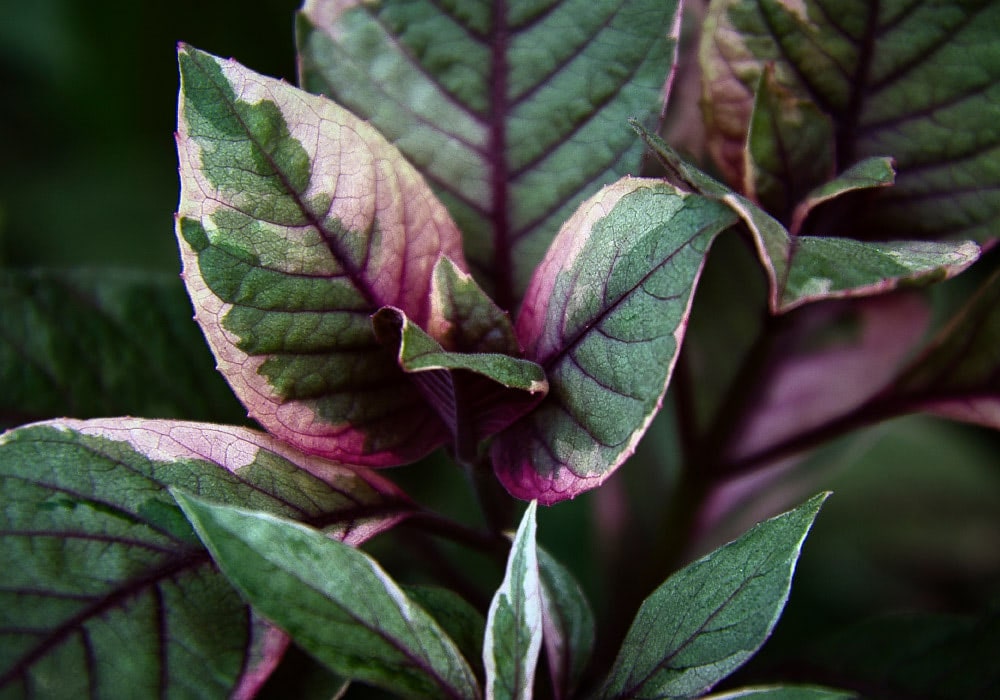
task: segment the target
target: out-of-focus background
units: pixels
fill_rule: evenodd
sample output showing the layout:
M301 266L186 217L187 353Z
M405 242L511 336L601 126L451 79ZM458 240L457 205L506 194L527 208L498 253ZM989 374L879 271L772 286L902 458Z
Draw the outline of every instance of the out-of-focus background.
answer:
M233 56L256 71L295 81L293 23L297 0L264 0L250 4L233 0L175 0L169 3L122 0L32 0L1 0L0 11L0 266L134 266L157 271L179 271L171 219L177 203L178 185L174 139L177 89L176 46L180 40L221 56Z

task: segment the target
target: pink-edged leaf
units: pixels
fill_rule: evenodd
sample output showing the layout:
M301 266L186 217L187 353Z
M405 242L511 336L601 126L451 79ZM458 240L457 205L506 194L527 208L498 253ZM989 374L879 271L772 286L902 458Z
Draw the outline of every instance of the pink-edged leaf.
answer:
M944 280L966 270L981 254L980 246L972 242L893 241L880 243L825 236L792 236L780 222L746 197L735 192L686 162L660 138L634 124L666 169L670 180L681 187L724 202L738 214L750 233L770 284L769 304L773 313L783 313L807 303L824 300L868 296ZM883 159L872 159L815 191L810 196L824 201L861 187L884 187L887 174L882 168L889 163Z
M474 456L475 446L481 440L501 430L533 408L548 392L548 383L541 367L536 363L499 353L467 353L446 351L437 341L417 326L399 309L385 307L375 314L373 322L378 340L397 353L399 366L412 378L451 432L457 454L464 459Z
M995 272L983 285L958 316L937 337L926 351L909 366L886 394L890 401L899 402L950 418L1000 429L1000 272Z
M992 0L865 2L858 0L713 0L704 26L701 52L709 150L728 183L743 183L744 152L756 87L765 70L788 92L812 103L834 121L837 171L865 158L889 155L897 161L896 186L846 198L827 224L834 226L845 219L852 221L852 230L840 232L865 240L966 238L983 243L997 238L996 220L1000 210L1000 171L995 166L1000 147L1000 128L995 117L1000 96L1000 58L996 36L1000 5Z
M625 178L594 195L565 223L530 284L515 328L529 358L543 366L551 387L548 395L536 409L495 438L491 453L498 477L513 495L549 504L572 497L603 482L632 453L659 407L685 331L692 293L712 238L737 220L724 204L683 192L660 180Z
M445 440L446 430L376 340L368 317L384 305L396 306L421 326L430 319L431 270L442 254L463 265L460 233L418 173L369 125L333 103L197 50L180 48L181 88L177 136L182 188L177 227L187 287L201 325L222 371L250 412L269 432L307 451L346 462L374 466L403 463L422 456Z
M585 198L624 175L639 173L642 145L625 124L633 116L652 129L658 123L671 74L680 28L679 0L529 0L516 3L330 0L306 0L297 25L301 84L307 90L328 95L369 121L401 149L429 181L461 226L471 266L501 307L513 310L560 225Z
M127 697L181 694L195 686L205 694L224 696L258 688L279 658L284 643L256 618L219 573L167 489L174 487L311 523L335 538L356 545L397 522L412 506L394 486L365 469L351 469L304 453L263 433L244 428L176 421L123 418L80 421L66 419L22 427L0 436L0 482L7 506L0 513L0 554L7 565L0 600L0 693L13 696L82 697Z
M247 654L245 671L241 676L239 684L230 694L230 700L254 700L283 657L291 641L285 633L255 615Z

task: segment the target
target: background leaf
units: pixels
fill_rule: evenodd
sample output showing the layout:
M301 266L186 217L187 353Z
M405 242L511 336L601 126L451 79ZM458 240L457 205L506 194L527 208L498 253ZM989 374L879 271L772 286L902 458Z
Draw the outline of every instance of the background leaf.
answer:
M50 271L0 270L0 417L0 428L64 415L79 418L132 414L152 417L239 421L245 413L215 369L202 335L191 319L191 305L177 276L104 270Z
M480 678L484 677L484 671L482 667L482 646L485 633L486 620L479 611L458 594L448 589L431 585L404 585L403 589L408 597L429 613L443 630L455 643L464 658L471 664L475 664L474 670Z
M735 700L739 698L753 698L759 700L847 700L858 697L854 693L817 687L787 685L789 686L765 686L744 688L727 692L704 696L705 700Z
M178 487L327 526L331 534L356 544L393 523L404 504L393 487L373 475L303 455L265 435L245 429L163 420L109 419L85 421L57 421L20 428L0 436L0 482L6 503L0 521L0 555L8 565L0 595L0 688L5 695L58 697L159 695L183 698L197 688L197 694L223 696L240 686L248 691L260 683L279 650L263 648L270 635L219 574L166 488Z
M906 369L886 394L889 401L898 401L951 418L1000 429L1000 270L987 279L954 320L940 332L929 348Z
M432 266L442 254L462 264L461 239L452 221L417 173L372 127L329 101L184 46L179 54L182 81L177 134L182 187L177 230L189 293L222 372L251 413L270 432L310 452L358 464L384 465L412 461L442 443L445 430L387 353L379 349L368 317L384 305L399 307L419 324L428 322Z
M656 125L673 60L679 28L678 0L627 0L597 4L588 0L537 0L515 3L455 3L396 1L374 3L307 0L297 25L302 87L331 97L371 122L428 178L461 227L472 266L502 308L514 310L531 274L560 225L586 197L625 174L638 172L641 145L624 124L632 116L651 128Z
M725 206L695 195L686 195L658 180L626 178L595 195L565 224L530 285L515 328L529 358L543 366L550 383L550 393L536 409L495 438L491 454L498 477L513 495L551 504L600 485L632 452L660 405L684 333L693 290L712 239L736 220Z
M766 641L784 607L801 546L827 494L820 494L797 508L758 525L738 539L676 572L643 603L628 633L603 692L603 698L671 697L686 698L700 695L740 666Z
M406 697L469 699L480 697L475 677L453 642L424 610L412 602L371 557L301 524L255 511L213 504L175 491L174 495L226 576L258 611L286 631L301 646L338 674L385 688Z
M542 643L543 626L542 615L542 595L536 545L536 503L532 502L526 510L513 540L504 578L490 605L483 647L483 658L486 671L486 692L488 698L499 700L513 699L528 700L533 697L535 670Z
M993 116L1000 98L1000 57L995 30L1000 20L1000 5L990 0L975 0L868 3L860 0L806 0L794 3L777 0L713 0L705 26L702 50L710 151L730 182L742 181L741 157L756 84L767 66L772 64L776 80L792 94L809 100L834 120L837 171L866 157L892 155L899 168L895 186L840 201L845 204L810 232L883 240L890 238L926 239L958 237L984 242L997 237L995 222L1000 210L1000 172L994 166L1000 146L1000 128ZM852 222L849 231L841 228L844 220Z
M594 618L585 596L579 585L569 571L544 550L538 548L538 562L541 588L543 636L552 684L554 699L572 697L589 661L595 642Z

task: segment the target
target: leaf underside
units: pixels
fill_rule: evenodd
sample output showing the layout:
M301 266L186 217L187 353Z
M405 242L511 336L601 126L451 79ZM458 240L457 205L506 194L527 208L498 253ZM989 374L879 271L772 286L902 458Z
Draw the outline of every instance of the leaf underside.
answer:
M373 124L424 174L461 227L472 267L502 308L513 309L558 228L584 198L623 175L638 172L642 146L625 125L630 116L653 128L662 109L665 85L671 72L679 29L677 0L626 0L601 4L586 0L439 3L428 0L392 0L377 3L308 0L298 21L300 84L307 90L328 95Z

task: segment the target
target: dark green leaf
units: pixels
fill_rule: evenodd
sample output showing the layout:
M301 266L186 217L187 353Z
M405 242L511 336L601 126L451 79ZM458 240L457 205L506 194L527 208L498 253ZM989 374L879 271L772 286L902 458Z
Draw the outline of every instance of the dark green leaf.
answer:
M385 688L405 697L469 699L481 696L474 675L454 643L423 609L411 601L377 564L365 554L301 524L261 512L213 504L177 491L173 494L225 575L260 614L273 621L302 647L337 674Z
M191 321L191 306L176 276L143 274L123 271L34 271L2 270L0 278L0 424L8 426L60 416L84 418L127 414L205 420L240 420L245 414L216 370L197 324Z
M0 436L0 483L6 503L0 514L0 557L7 565L0 600L0 694L13 697L131 697L248 696L263 681L284 644L259 622L218 572L167 489L177 487L323 525L334 535L357 544L395 521L401 504L394 489L377 477L305 455L265 435L247 429L163 420L106 419L44 423L19 429ZM385 517L372 515L386 505Z
M491 603L483 647L483 657L486 673L486 693L488 698L499 700L528 700L532 697L535 672L543 637L542 596L536 545L536 503L532 501L525 512L513 541L504 578Z
M643 603L628 633L601 696L607 698L692 698L706 691L745 662L768 638L785 604L801 546L827 494L820 494L796 509L759 524L737 540L713 552L674 574Z
M463 598L451 590L435 586L421 585L408 585L402 587L408 597L430 614L449 637L453 640L465 659L477 666L476 670L480 677L483 672L482 663L482 649L486 622L484 616Z
M398 0L377 3L308 0L297 25L302 87L330 96L376 126L425 175L461 226L472 265L503 308L512 309L558 228L579 203L605 185L639 169L642 144L628 131L626 120L633 116L652 129L661 113L664 88L671 71L679 28L677 0L626 0L609 4L586 0L532 0L517 3L449 2Z

